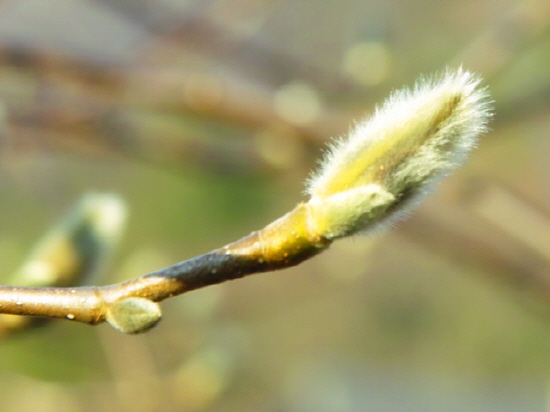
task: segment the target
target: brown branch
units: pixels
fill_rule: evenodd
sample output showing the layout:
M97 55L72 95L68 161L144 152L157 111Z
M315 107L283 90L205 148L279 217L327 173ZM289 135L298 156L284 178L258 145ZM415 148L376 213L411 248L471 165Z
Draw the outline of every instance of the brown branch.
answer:
M160 311L157 306L150 304L199 288L252 274L280 269L296 265L324 250L332 242L307 230L307 205L301 203L294 210L265 228L227 246L135 279L112 285L100 287L80 287L66 288L0 286L0 313L74 320L93 325L107 321L116 328L128 333L135 333L144 331L155 325L160 319Z

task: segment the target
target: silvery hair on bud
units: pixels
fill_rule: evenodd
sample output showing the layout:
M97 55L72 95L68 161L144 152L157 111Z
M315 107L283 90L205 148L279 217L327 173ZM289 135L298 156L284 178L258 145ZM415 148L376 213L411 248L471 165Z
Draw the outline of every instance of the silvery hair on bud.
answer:
M337 141L331 146L318 172L311 177L307 188L313 213L325 209L330 210L330 214L336 213L331 200L337 195L339 205L344 203L341 198L349 198L347 209L342 209L343 218L323 216L322 232L332 238L345 236L368 229L374 225L392 218L428 191L435 181L463 163L469 150L476 144L478 136L486 130L486 125L491 115L491 107L486 90L480 87L480 77L461 69L446 71L443 75L423 78L410 90L395 91L384 104L376 110L371 118L361 121L353 128L348 137ZM376 212L366 201L366 192L376 201ZM358 191L363 193L361 200L355 195Z

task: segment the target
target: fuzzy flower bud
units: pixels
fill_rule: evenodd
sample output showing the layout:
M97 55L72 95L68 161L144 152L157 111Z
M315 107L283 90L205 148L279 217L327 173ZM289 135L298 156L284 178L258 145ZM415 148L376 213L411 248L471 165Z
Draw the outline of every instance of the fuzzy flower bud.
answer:
M486 125L491 115L491 109L486 90L479 87L480 78L459 68L455 71L448 71L440 77L420 80L413 89L394 92L384 104L376 110L372 118L359 122L347 138L336 141L330 148L318 172L310 178L307 191L311 197L308 203L310 227L325 238L334 239L365 231L378 224L398 216L420 197L428 192L434 182L464 162L468 152L476 143L478 136L486 130Z

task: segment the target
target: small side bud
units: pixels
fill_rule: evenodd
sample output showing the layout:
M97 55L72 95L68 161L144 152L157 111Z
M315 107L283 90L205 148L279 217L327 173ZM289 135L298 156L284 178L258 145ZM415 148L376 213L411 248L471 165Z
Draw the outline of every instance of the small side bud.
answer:
M491 112L486 91L479 87L480 79L474 75L460 69L456 71L449 71L439 78L421 80L412 91L406 90L395 92L375 113L372 118L358 123L347 138L339 141L332 145L319 171L310 178L307 192L311 197L309 201L311 229L327 239L342 237L365 231L379 224L395 217L429 191L437 180L462 163L470 149L475 145L478 135L485 131Z
M129 297L116 302L109 306L106 316L107 322L116 329L124 333L131 334L135 334L144 332L155 326L160 320L162 316L160 306L155 302L144 298L134 297Z

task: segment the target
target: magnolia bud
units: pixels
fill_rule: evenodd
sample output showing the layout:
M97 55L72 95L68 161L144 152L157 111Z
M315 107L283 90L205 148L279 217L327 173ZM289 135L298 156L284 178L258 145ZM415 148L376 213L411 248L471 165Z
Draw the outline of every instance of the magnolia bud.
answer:
M478 135L486 130L486 125L491 115L491 110L486 91L479 87L480 79L470 73L460 69L454 72L449 71L437 79L425 79L419 82L412 91L406 90L395 92L374 114L372 118L359 122L347 138L338 141L332 145L319 171L310 178L307 192L311 197L308 203L310 210L309 223L312 229L327 239L342 237L364 231L398 216L420 197L429 191L434 182L462 163L470 149L475 145Z

